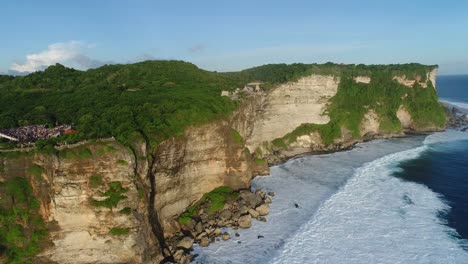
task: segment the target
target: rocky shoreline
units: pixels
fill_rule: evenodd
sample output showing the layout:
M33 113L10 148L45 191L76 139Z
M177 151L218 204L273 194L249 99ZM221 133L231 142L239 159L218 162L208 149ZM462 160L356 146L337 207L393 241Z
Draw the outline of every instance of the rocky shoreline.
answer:
M217 210L213 210L214 199L204 198L197 204L188 209L188 211L192 210L190 219L182 218L184 213L178 220L181 225L181 231L175 235L166 240L171 254L174 259L165 259L166 263L178 263L185 264L191 262L196 256L191 253L194 244L198 244L202 247L206 247L217 241L225 241L230 239L231 237L227 230L228 228L234 230L251 228L254 220L266 222L272 198L276 194L273 192L266 192L260 189L253 192L248 190L232 191L225 200L223 206ZM235 232L236 237L240 236L239 233Z

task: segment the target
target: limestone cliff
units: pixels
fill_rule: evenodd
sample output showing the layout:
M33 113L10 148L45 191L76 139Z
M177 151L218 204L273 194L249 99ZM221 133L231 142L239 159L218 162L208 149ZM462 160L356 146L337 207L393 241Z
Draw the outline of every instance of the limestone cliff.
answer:
M360 141L380 137L403 136L406 130L433 130L441 127L418 123L418 116L414 117L404 103L411 95L402 96L402 102L392 114L402 127L391 130L386 129L379 102L372 106L363 105L364 111L358 125L358 136L345 125L338 127L339 135L328 143L320 129L305 130L279 145L273 143L276 139L284 137L304 125L326 125L332 123L329 111L331 100L339 91L343 79L339 76L315 73L275 87L268 91L253 92L244 99L230 118L187 129L183 135L160 142L154 150L150 150L148 139L137 141L129 149L113 140L64 147L56 154L26 153L0 153L0 182L4 183L16 177L26 178L33 188L33 193L40 203L39 212L48 225L47 242L40 246L42 250L36 257L38 263L157 263L169 255L164 240L180 229L177 218L185 209L196 202L206 193L220 186L228 186L236 190L250 187L250 181L253 176L268 173L267 159L271 164L301 154L320 151L332 151L347 148ZM395 76L394 81L406 86L408 91L417 83L421 90L431 84L435 87L435 70L427 73L426 79L410 79L405 76ZM360 75L350 79L363 90L373 83L371 76Z
M147 220L146 204L144 195L138 191L134 171L135 160L126 149L119 144L112 141L100 144L88 144L72 149L64 149L57 155L34 153L17 153L13 155L3 155L0 159L3 169L0 174L0 181L4 182L16 177L28 178L33 188L33 192L40 202L40 213L49 226L49 239L52 243L48 246L38 255L37 260L46 263L140 263L150 259L158 252L158 248L155 244ZM122 187L124 198L113 206L99 206L93 205L93 201L103 201L109 197L105 194L113 183ZM116 230L120 230L122 234L112 234ZM39 168L34 171L30 168Z

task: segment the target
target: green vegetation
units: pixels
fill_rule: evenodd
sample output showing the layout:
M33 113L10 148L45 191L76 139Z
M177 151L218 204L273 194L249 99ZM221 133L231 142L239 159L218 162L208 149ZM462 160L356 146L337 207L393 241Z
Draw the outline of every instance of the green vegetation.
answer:
M28 169L28 173L35 177L35 179L39 182L43 181L42 174L44 171L44 170L40 165L34 164Z
M207 211L210 213L214 213L222 209L223 209L226 200L231 199L236 199L239 197L239 193L235 192L229 187L225 186L223 186L216 188L209 193L205 193L200 201L201 203L205 203L207 206Z
M273 142L277 146L284 146L298 135L311 131L319 131L324 141L330 143L341 134L341 127L349 129L354 136L358 135L359 122L368 108L374 109L381 119L382 130L395 131L401 130L394 113L400 102L407 108L418 126L442 126L445 121L441 107L436 100L437 96L433 89L409 89L392 80L393 76L405 76L409 79L416 79L426 82L426 73L436 67L417 64L387 65L349 65L328 63L322 64L269 64L237 72L221 73L205 71L190 63L179 61L146 61L139 63L124 65L107 65L100 68L86 71L73 70L58 64L45 70L22 77L1 76L0 89L0 128L16 127L30 124L46 124L52 127L55 123L74 124L78 132L40 143L41 147L64 141L71 143L86 139L106 138L113 136L120 142L129 145L137 139L148 138L153 148L161 141L174 136L181 136L187 127L200 125L213 120L225 118L236 108L237 103L226 97L219 96L222 90L233 90L255 80L263 81L262 88L268 89L278 84L296 80L306 75L315 74L332 75L341 78L339 90L328 109L332 122L326 125L303 125L286 137ZM352 81L354 76L369 76L373 78L370 84L359 84ZM66 157L90 157L90 152L84 151L79 153L67 153ZM233 137L236 143L244 142L237 132L233 132ZM96 152L99 156L105 154L106 150L101 149ZM400 98L408 93L407 99Z
M26 178L16 177L0 184L0 192L2 196L0 203L0 259L4 253L7 263L33 263L33 257L40 251L40 244L47 235L47 230L44 222L39 213L39 203L34 197L31 186Z
M232 138L236 144L242 145L244 144L244 140L237 130L233 129L232 130L231 134Z
M78 153L78 156L83 159L91 158L92 157L92 153L89 149L85 148L81 149L80 149Z
M69 159L77 159L78 157L72 149L65 149L61 151L60 150L59 154L62 158Z
M89 178L89 186L92 188L97 188L103 185L103 181L102 176L98 175L94 175Z
M130 229L128 228L123 228L113 227L115 228L111 228L109 232L112 235L117 236L126 235L128 234Z
M256 157L255 162L257 165L266 165L267 163L267 161L265 159L257 158Z
M401 131L402 127L396 115L398 108L402 105L409 111L417 127L443 127L446 121L443 106L437 101L437 94L431 82L427 82L428 88L421 88L417 82L411 89L405 86L392 79L396 72L410 76L415 76L415 74L421 74L427 68L420 65L421 71L413 70L417 73L410 72L402 70L398 71L389 69L377 67L368 73L371 78L370 84L357 83L353 81L353 77L359 75L348 72L342 72L337 94L331 99L327 111L331 121L325 125L311 124L303 124L290 133L281 138L276 139L271 143L278 147L284 148L291 142L295 141L298 136L308 134L314 131L318 131L322 139L325 144L331 144L337 138L341 136L341 128L345 128L349 130L355 138L360 137L360 124L365 114L372 108L377 114L380 122L380 130L390 132L396 132Z
M137 186L138 197L141 199L143 199L145 196L144 190L140 188Z
M104 155L108 153L112 153L116 151L117 150L113 147L108 145L105 145L103 146L96 151L96 153L99 157L100 156Z
M195 216L199 208L198 204L193 206L189 207L185 212L180 215L178 219L179 223L184 224L185 224L189 223L190 219Z
M111 209L117 207L118 203L122 200L128 198L123 194L128 191L126 188L122 187L122 186L121 182L117 181L113 181L108 184L108 189L106 192L102 193L102 196L106 197L108 197L103 200L99 200L91 199L91 204L95 206L101 207L105 207Z
M10 77L0 83L0 129L35 124L46 124L53 127L57 123L75 125L78 132L63 136L58 141L76 142L86 139L107 138L113 136L126 145L142 134L150 138L153 144L172 136L182 135L185 129L189 126L202 124L215 119L227 117L236 107L236 103L220 94L223 89L235 89L238 85L235 80L218 73L202 70L190 63L179 61L148 61L127 65L109 65L83 72L65 67L59 64L51 66L44 71L30 74L26 76Z
M126 207L122 209L119 211L121 214L127 215L131 214L131 209L130 207Z
M239 193L234 191L230 187L224 186L220 187L216 188L210 192L204 194L198 203L188 208L185 212L180 215L178 219L179 223L183 224L187 224L191 218L195 216L197 212L202 206L206 208L206 212L211 213L215 213L223 209L224 205L225 205L226 201L230 200L239 199Z
M118 165L127 166L130 164L126 161L124 160L118 160L117 163Z

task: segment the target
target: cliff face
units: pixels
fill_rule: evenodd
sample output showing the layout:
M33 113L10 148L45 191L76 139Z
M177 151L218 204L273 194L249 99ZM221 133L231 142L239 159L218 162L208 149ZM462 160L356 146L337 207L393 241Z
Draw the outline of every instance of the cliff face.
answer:
M48 240L52 242L38 256L38 261L62 263L140 263L151 258L151 255L158 254L158 248L155 244L148 224L144 195L139 195L135 182L136 180L133 167L135 163L133 158L124 147L113 142L107 142L106 144L88 145L73 149L66 149L57 155L31 154L23 153L12 157L5 155L0 159L3 169L0 175L1 183L17 177L27 178L33 187L33 194L38 198L40 205L40 213L48 225ZM104 201L110 197L105 194L111 187L113 183L123 188L121 193L124 197L110 208L100 205L93 205L93 201ZM120 234L112 234L120 230Z
M235 189L249 188L252 175L251 168L250 156L244 149L243 143L235 138L235 131L225 121L196 128L189 129L183 139L172 139L164 142L160 145L155 153L155 163L152 170L155 177L156 187L155 208L159 213L164 232L166 236L178 231L177 216L206 193L220 186L228 186Z
M339 77L319 75L313 75L299 79L297 82L292 82L281 85L273 90L272 92L265 95L252 125L252 130L247 140L247 145L250 151L254 151L258 146L264 142L269 142L285 135L304 123L324 124L329 122L329 117L324 113L326 105L329 99L336 94L340 79Z
M334 139L332 144L326 144L319 131L313 131L300 135L286 145L279 147L271 143L276 139L282 137L304 124L328 124L331 120L326 108L331 104L330 98L336 95L341 81L340 77L314 74L279 86L268 92L253 93L243 102L229 120L219 121L188 129L183 136L161 142L153 152L149 154L146 142L136 142L131 150L113 141L83 145L62 150L58 155L42 154L0 155L0 181L5 182L16 177L28 178L40 203L39 212L48 224L48 243L36 259L48 263L143 263L162 260L164 248L164 237L169 237L180 230L176 219L185 209L197 201L206 193L220 186L228 186L234 189L250 188L251 176L268 173L268 165L254 160L266 159L272 163L307 152L337 150L349 147L361 140L381 137L402 136L405 130L391 132L381 129L382 118L376 109L368 108L359 125L359 137L354 136L346 127L340 127L341 136ZM418 127L408 109L401 105L395 113L403 129L430 130L435 127ZM404 76L396 76L395 81L411 87L418 81L423 90L429 80L435 85L435 70L427 74L427 81L409 80ZM366 85L372 81L370 76L357 76L353 82Z

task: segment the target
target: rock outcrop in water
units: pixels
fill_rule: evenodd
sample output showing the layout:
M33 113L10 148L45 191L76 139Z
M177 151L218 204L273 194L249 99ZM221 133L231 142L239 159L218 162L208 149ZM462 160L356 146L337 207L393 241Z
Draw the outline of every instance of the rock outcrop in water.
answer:
M330 144L326 143L319 131L313 131L299 136L281 147L271 143L305 123L326 124L331 120L326 110L331 98L336 95L341 80L338 76L314 74L279 86L267 92L254 93L242 101L237 111L227 120L219 121L188 129L182 137L172 138L160 143L154 152L149 153L149 143L136 141L132 148L125 147L113 140L91 143L61 150L57 153L21 152L6 152L0 154L0 182L6 183L18 177L27 179L32 188L32 194L39 202L38 212L47 224L48 233L35 260L36 263L156 263L163 260L181 259L188 254L173 249L177 247L188 249L194 241L207 246L215 236L230 239L221 233L201 235L220 225L218 219L208 219L192 225L189 231L194 233L175 247L166 239L188 229L176 219L189 207L195 204L207 193L221 186L226 186L236 190L249 189L252 176L268 174L268 165L305 153L342 150L363 140L404 135L405 130L389 131L381 130L381 118L376 109L368 109L359 126L360 135L356 137L345 127L341 127L341 135ZM253 224L251 218L262 219L268 212L267 197L256 198L247 192L241 192L242 201L237 204L246 208L229 209L230 216L217 215L231 220L224 222L245 229ZM404 129L420 131L442 129L434 126L421 126L408 110L401 106L395 114ZM399 77L394 80L407 85L413 85L421 80L409 80L405 77ZM365 85L371 82L371 76L359 76L354 82ZM430 72L426 80L433 81L434 74Z

